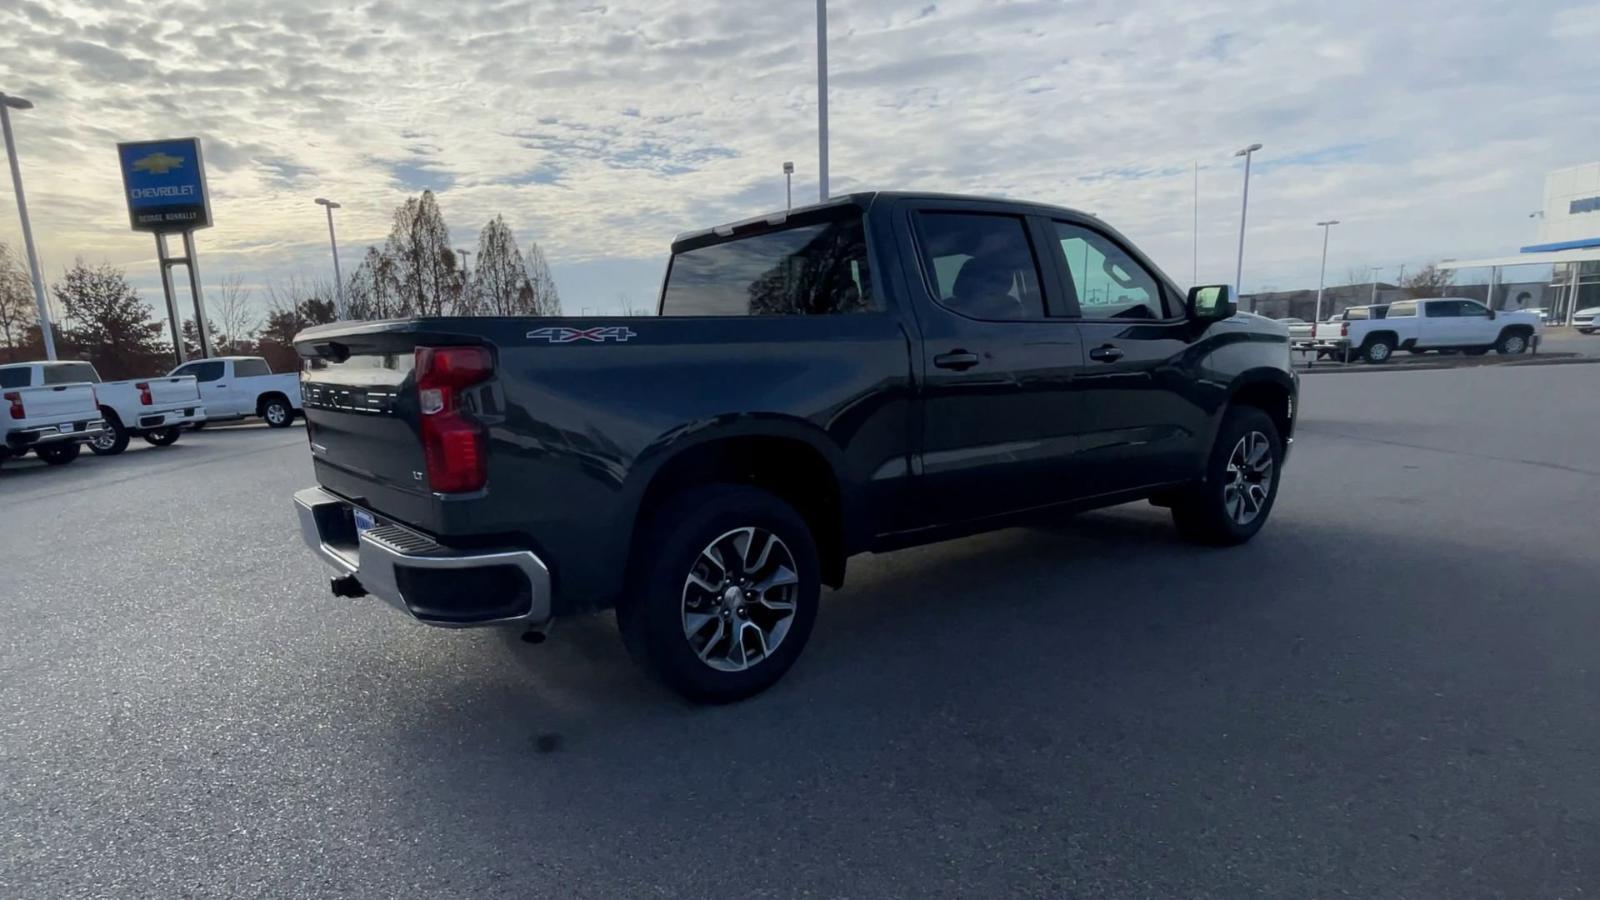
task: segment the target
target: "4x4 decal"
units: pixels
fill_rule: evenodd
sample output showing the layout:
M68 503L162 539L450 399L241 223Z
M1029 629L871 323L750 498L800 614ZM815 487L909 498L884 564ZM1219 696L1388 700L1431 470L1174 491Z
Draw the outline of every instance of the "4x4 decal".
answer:
M625 326L601 326L581 329L565 326L555 326L536 329L527 333L527 339L552 343L569 343L579 341L602 343L607 341L626 342L638 335L633 330Z

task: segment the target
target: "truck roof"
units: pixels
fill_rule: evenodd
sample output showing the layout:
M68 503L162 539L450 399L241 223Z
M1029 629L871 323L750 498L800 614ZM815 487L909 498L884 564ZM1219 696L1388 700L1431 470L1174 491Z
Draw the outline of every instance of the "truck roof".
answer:
M720 225L679 233L673 240L673 244L715 234L724 237L731 237L734 232L746 226L762 223L773 226L782 225L790 217L838 206L853 205L865 208L879 200L925 200L999 203L1053 214L1060 213L1095 218L1094 214L1063 206L1004 197L935 192L893 191L880 190L849 193L831 198L827 201L775 211Z

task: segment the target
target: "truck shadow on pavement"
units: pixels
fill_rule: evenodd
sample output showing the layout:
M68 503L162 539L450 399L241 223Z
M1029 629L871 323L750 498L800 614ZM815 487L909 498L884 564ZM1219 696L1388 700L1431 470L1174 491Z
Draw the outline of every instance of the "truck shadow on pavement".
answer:
M1418 820L1437 833L1518 814L1527 829L1559 837L1552 873L1582 857L1579 837L1560 838L1559 818L1574 813L1548 773L1572 770L1600 730L1573 697L1548 690L1548 670L1585 657L1588 629L1549 631L1551 612L1583 594L1584 576L1557 559L1532 560L1512 574L1484 549L1423 534L1406 541L1301 519L1279 521L1250 546L1220 550L1181 544L1161 511L1137 506L1083 516L1050 528L1009 531L853 561L847 589L828 595L808 652L776 688L744 703L703 709L678 701L630 665L608 613L568 622L538 648L488 633L440 657L436 671L363 687L364 726L383 751L364 755L384 783L399 783L404 821L452 824L451 846L502 872L525 868L499 852L559 833L587 846L626 841L628 852L565 861L568 871L646 880L665 893L704 893L703 847L757 862L790 838L783 863L819 895L848 894L874 872L933 879L979 877L991 886L1039 869L1066 871L1064 836L1075 835L1078 864L1098 873L1184 871L1186 892L1236 882L1236 842L1278 826L1303 835L1256 847L1268 869L1305 865L1316 847L1339 845L1356 860L1367 847L1416 875L1508 861L1504 844L1468 840L1416 850ZM1333 560L1359 559L1336 592L1305 568ZM1539 723L1565 715L1566 737L1551 741ZM1509 800L1484 781L1502 778L1527 800ZM1395 579L1392 563L1418 566L1414 579ZM1600 612L1558 611L1600 627ZM407 679L427 679L429 691L408 691ZM862 848L900 847L889 859Z

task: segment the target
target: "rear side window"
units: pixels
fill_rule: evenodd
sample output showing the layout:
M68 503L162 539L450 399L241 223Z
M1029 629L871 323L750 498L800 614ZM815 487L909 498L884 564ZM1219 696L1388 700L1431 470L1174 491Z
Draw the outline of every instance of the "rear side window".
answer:
M43 384L48 385L54 385L89 382L97 384L99 380L93 366L87 363L62 363L53 365L47 365L42 368Z
M1417 312L1417 301L1403 301L1391 304L1388 308L1387 318L1415 317Z
M222 379L224 372L224 363L220 361L209 361L193 363L174 373L178 375L192 375L201 383L213 382Z
M30 370L26 367L0 369L0 387L7 388L16 388L29 387L31 380Z
M1023 220L1017 216L961 213L924 212L917 214L924 270L941 306L974 319L994 320L1041 318L1043 314L1038 263Z
M1425 304L1425 316L1430 318L1449 317L1460 317L1460 304L1454 301L1434 301Z
M829 315L862 312L873 308L864 229L859 211L852 208L844 216L833 210L825 220L800 221L790 227L711 243L674 254L662 300L662 316L689 316Z
M235 377L248 377L263 376L272 374L267 363L261 359L243 359L234 361Z

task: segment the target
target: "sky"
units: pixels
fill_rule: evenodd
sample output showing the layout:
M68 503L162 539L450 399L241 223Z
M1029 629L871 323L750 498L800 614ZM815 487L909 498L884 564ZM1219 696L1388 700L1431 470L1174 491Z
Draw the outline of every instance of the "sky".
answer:
M673 234L783 207L782 161L794 160L796 202L817 197L815 4L719 0L438 2L434 0L7 0L0 8L0 89L37 104L12 116L36 238L49 281L76 257L123 266L155 307L162 301L151 236L129 231L113 146L119 141L198 135L203 141L216 226L196 235L204 283L235 275L262 294L267 283L332 275L321 195L343 203L336 222L346 271L386 235L394 206L423 189L434 189L457 247L473 248L482 223L502 213L523 244L537 241L548 257L569 314L653 305ZM829 11L831 190L921 189L1009 196L1083 208L1118 226L1181 284L1234 281L1243 170L1235 149L1261 142L1252 170L1243 290L1315 287L1322 245L1318 220L1337 218L1327 259L1330 284L1372 265L1392 280L1399 265L1507 253L1534 241L1545 172L1600 158L1600 3L1244 0L831 0ZM0 186L0 240L21 246L10 180Z

